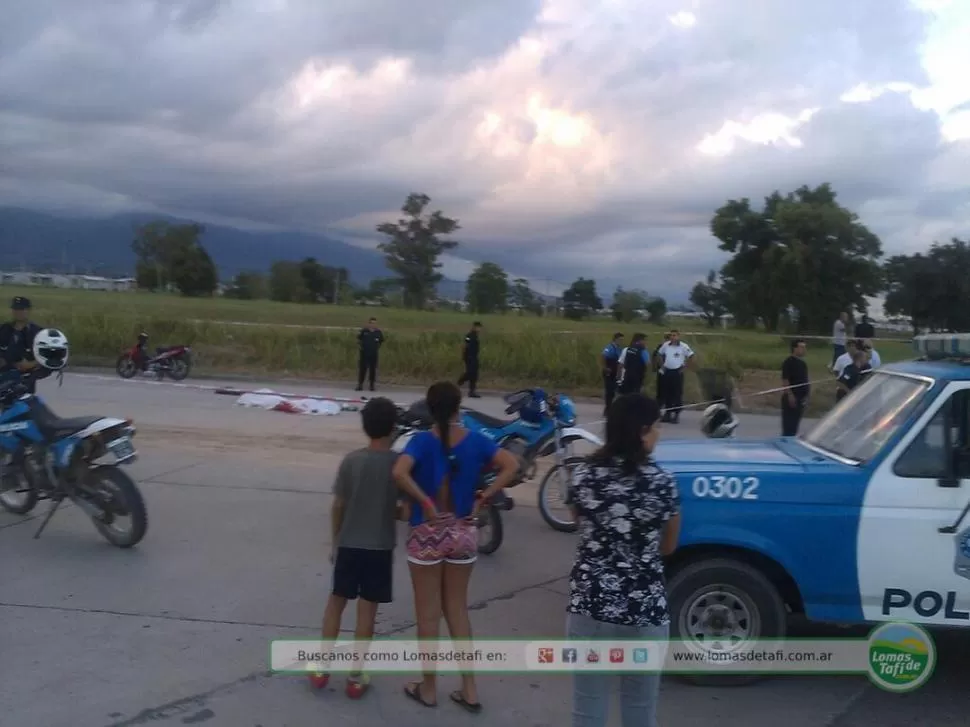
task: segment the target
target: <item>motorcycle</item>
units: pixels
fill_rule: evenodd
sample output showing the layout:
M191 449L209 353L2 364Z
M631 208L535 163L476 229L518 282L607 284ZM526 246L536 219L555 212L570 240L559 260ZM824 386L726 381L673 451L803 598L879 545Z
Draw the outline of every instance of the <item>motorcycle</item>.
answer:
M535 479L539 459L553 456L553 466L547 471L540 484L538 494L538 507L543 520L552 528L561 532L573 532L578 528L571 516L567 518L556 516L553 507L553 500L557 499L568 506L568 492L574 470L584 459L573 450L574 443L583 441L598 447L604 443L595 434L576 426L577 417L574 403L568 396L558 394L548 397L542 389L534 388L518 391L505 397L506 414L520 414L515 420L502 420L471 409L463 412L463 422L468 426L494 439L518 457L522 465L522 482Z
M63 501L70 500L91 518L95 527L108 542L120 548L129 548L141 541L147 531L147 514L143 498L135 483L118 465L133 463L137 456L132 440L136 430L131 421L107 417L60 418L35 394L31 394L22 378L0 390L0 507L13 514L25 515L31 512L40 500L50 500L51 506L33 537L38 539ZM126 529L119 525L125 519L131 520Z
M577 528L573 520L555 517L550 500L558 494L565 503L572 472L583 459L573 454L573 444L582 440L601 447L602 439L577 426L575 405L569 397L560 394L550 397L540 388L520 390L504 397L506 415L518 415L515 419L504 420L464 407L461 412L462 426L486 435L517 457L520 463L519 474L510 487L535 479L539 459L552 455L555 462L543 479L539 489L539 509L544 520L555 530L572 533ZM486 554L494 553L502 543L503 535L501 512L513 509L515 501L503 492L480 513L481 524L478 533L486 540L480 541L479 552ZM402 434L432 427L432 422L425 403L421 400L400 415L399 422L404 429ZM486 472L479 487L486 488L494 475Z
M182 345L156 347L155 355L145 360L146 353L137 344L121 354L116 364L116 370L119 376L124 379L131 379L140 371L155 374L159 380L167 376L176 381L184 380L189 374L191 367L191 347Z

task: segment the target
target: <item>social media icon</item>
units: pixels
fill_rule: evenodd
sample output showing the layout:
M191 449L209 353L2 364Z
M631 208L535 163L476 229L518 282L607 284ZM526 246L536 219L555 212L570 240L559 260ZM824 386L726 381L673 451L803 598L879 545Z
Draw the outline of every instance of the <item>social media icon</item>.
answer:
M562 651L562 659L564 663L576 663L578 654L576 648L564 648Z
M589 649L587 653L586 659L587 663L599 663L600 659L599 652L595 649Z
M633 650L633 661L636 663L644 664L648 662L648 649L644 648L637 648Z
M624 663L624 650L621 648L612 648L609 652L609 658L611 663Z
M543 647L538 649L538 662L541 664L549 664L554 663L554 650L549 647Z

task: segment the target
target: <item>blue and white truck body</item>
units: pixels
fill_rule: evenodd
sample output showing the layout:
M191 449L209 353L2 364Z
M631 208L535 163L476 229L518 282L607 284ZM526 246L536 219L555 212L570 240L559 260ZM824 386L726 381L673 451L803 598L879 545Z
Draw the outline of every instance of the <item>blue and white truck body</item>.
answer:
M970 627L970 364L970 335L917 337L914 341L920 360L882 366L803 436L768 440L720 439L661 442L657 461L677 476L682 500L682 529L678 549L666 564L673 636L701 641L782 637L790 614L804 614L809 620L847 624L903 620L929 626Z

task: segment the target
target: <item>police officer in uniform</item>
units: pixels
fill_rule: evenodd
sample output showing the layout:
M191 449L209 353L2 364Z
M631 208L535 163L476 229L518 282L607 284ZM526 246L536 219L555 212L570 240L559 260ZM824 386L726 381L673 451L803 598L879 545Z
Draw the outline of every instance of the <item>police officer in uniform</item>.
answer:
M479 337L482 326L481 322L475 320L471 329L464 339L462 350L462 355L464 366L464 371L458 381L458 385L462 386L467 382L469 386L469 398L481 398L476 390L479 374L479 365L480 343Z
M804 359L806 352L806 342L802 339L796 339L791 344L791 354L783 363L781 371L782 383L785 390L782 394L781 406L782 426L782 436L797 436L802 417L806 408L810 391L808 366Z
M663 389L664 378L661 371L662 359L660 356L660 351L663 345L667 343L672 335L668 332L664 334L662 342L657 346L653 352L652 359L653 368L656 373L656 399L662 409L665 399L665 393Z
M649 354L646 349L646 335L641 333L635 333L629 346L622 351L619 362L618 393L622 395L632 393L640 393L645 382L649 361Z
M35 336L42 328L29 320L31 305L30 300L19 295L11 301L12 321L0 325L0 381L19 380L20 375L37 367L32 351ZM35 380L32 378L26 382L31 393L35 392Z
M358 335L359 352L358 373L358 384L355 391L363 391L364 379L368 378L370 391L374 391L380 348L384 341L383 333L377 326L377 320L374 316L368 320L367 326L361 329Z
M604 388L604 417L616 395L618 371L620 356L623 350L623 344L624 334L616 332L611 341L604 349L601 354L601 366L603 374Z
M662 345L658 353L660 358L660 367L659 371L663 380L661 385L664 395L661 405L664 410L663 422L679 423L680 410L683 405L684 371L695 354L688 345L681 341L677 330L670 330L670 339Z

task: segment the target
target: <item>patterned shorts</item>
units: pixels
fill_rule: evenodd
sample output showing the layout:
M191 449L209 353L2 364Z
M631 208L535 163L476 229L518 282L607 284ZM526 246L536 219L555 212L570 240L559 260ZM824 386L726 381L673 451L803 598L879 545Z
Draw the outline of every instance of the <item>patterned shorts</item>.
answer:
M408 561L418 565L435 565L444 562L454 564L470 564L476 562L478 544L477 529L475 525L463 519L450 519L431 523L427 522L412 528L407 540L406 547Z

